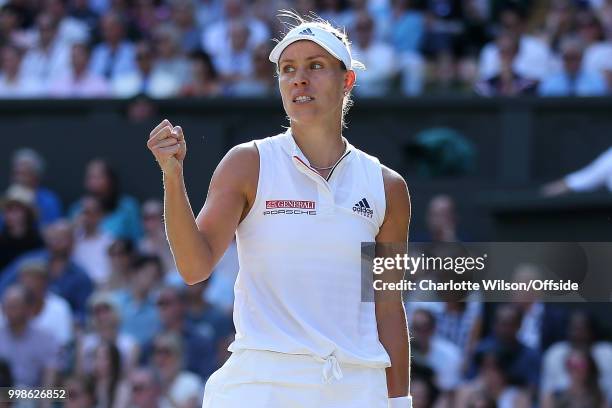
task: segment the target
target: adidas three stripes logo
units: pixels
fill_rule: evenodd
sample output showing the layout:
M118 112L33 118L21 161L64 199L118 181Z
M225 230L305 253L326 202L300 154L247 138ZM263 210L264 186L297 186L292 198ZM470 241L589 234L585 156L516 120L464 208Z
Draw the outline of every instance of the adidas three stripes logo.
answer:
M353 207L353 211L368 218L372 218L373 214L373 211L365 197L360 200Z

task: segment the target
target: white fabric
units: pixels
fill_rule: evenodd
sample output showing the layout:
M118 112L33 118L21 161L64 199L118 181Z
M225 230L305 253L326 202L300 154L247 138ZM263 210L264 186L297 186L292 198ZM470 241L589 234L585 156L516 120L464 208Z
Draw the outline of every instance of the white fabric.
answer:
M382 42L372 42L368 48L361 48L357 43L353 44L353 55L366 65L368 69L359 74L359 81L354 90L357 96L383 96L390 91L392 81L398 70L396 62L397 57L393 48L387 44Z
M454 390L460 383L461 379L462 353L460 348L449 341L438 336L434 335L431 339L429 351L425 358L427 365L431 367L435 374L435 381L437 386L444 391Z
M391 408L412 408L412 400L411 396L408 396L404 397L390 398L388 407Z
M71 309L67 301L61 297L53 293L49 292L45 298L43 308L40 313L31 320L32 326L43 329L55 335L56 339L61 346L67 345L73 339L73 322Z
M76 263L84 268L89 277L98 285L105 284L108 280L110 274L111 268L110 258L108 254L108 249L113 242L112 236L105 232L97 232L93 237L86 237L83 231L78 231L75 235L75 244L73 252L73 258Z
M544 313L544 304L540 302L537 302L532 304L528 310L523 316L521 326L517 335L518 339L524 344L529 347L538 350L540 349L541 341L541 330L542 320Z
M581 192L591 191L603 186L607 187L608 191L612 191L612 147L610 147L595 160L585 167L568 175L564 179L567 185L572 191Z
M294 355L254 350L242 350L232 354L226 363L210 377L206 385L203 408L282 408L336 408L340 407L361 408L389 408L387 392L386 375L384 368L370 368L352 365L342 365L341 374L326 381L321 374L337 363L314 359L310 356L302 355Z
M183 372L179 373L170 386L168 391L162 400L161 406L170 408L190 406L189 403L194 400L199 402L202 398L203 394L204 386L199 376L193 373L184 370Z
M589 72L597 72L602 73L606 71L612 70L612 41L607 42L600 42L590 45L586 50L584 54L582 66L583 70Z
M312 169L289 131L283 134L256 141L260 158L260 168L256 199L250 212L237 229L237 241L240 269L235 287L234 323L236 328L236 338L229 348L232 352L243 349L267 350L293 354L307 354L324 358L334 354L339 362L375 367L389 367L390 360L378 337L374 302L361 302L361 242L374 242L384 218L386 202L381 167L377 159L358 150L348 143L344 154L327 181Z
M285 37L274 47L269 56L270 61L277 64L282 53L287 46L297 41L304 40L313 41L322 47L337 59L343 62L347 69L363 69L364 65L360 62L352 58L350 49L338 38L334 34L327 30L319 23L304 23L295 27L287 33Z

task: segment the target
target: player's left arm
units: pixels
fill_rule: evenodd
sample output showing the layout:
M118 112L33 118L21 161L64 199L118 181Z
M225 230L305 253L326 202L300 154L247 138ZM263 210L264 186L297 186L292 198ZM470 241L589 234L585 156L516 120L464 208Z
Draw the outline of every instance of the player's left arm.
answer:
M409 395L410 361L410 353L409 338L405 311L402 299L402 292L398 290L376 291L375 296L375 307L379 338L390 357L392 366L386 369L387 385L389 398L403 397ZM405 181L398 173L383 166L383 177L386 199L386 205L385 218L376 237L376 256L395 257L396 254L405 254L407 250L408 234L411 212L411 202L409 192ZM404 270L398 270L386 271L374 279L382 278L386 282L399 282L404 277Z

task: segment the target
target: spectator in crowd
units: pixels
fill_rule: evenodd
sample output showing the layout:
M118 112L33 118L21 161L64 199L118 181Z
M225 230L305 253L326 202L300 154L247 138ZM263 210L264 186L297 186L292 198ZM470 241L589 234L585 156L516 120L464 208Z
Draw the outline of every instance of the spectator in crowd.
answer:
M561 71L546 77L540 85L539 90L540 95L545 96L597 96L604 95L607 89L605 78L597 71L589 72L584 70L582 66L583 50L583 46L579 39L568 37L563 40L560 47L563 63L563 67Z
M74 233L72 225L66 221L61 219L46 227L43 234L45 248L41 250L27 253L10 264L5 270L0 281L0 290L13 283L17 278L22 263L30 260L43 262L47 265L45 270L50 290L68 302L72 311L77 319L78 323L83 324L85 320L87 299L93 290L93 283L81 266L75 263L72 257L74 241Z
M53 97L70 98L99 98L108 96L110 92L108 83L104 78L95 74L89 70L89 66L91 49L86 43L74 43L71 48L71 67L64 77L58 78L52 82L49 88L49 95Z
M132 18L130 23L136 30L141 37L149 37L157 28L161 24L168 19L170 13L169 6L167 1L159 2L152 0L139 0L131 7L132 11Z
M411 367L410 390L410 394L412 397L412 408L420 408L441 407L445 406L439 398L439 390L434 383L435 373L428 367L417 364L413 364Z
M419 53L411 51L404 51L397 56L397 62L399 65L401 84L401 91L404 96L408 96L410 97L420 95L423 91L425 84L426 63L423 57Z
M427 0L425 4L426 19L422 50L427 55L437 55L440 53L445 53L456 55L461 51L461 45L460 40L465 39L464 35L466 20L464 14L464 2L453 0Z
M200 30L196 23L195 3L189 0L170 0L172 21L179 33L179 43L183 54L188 54L200 50L201 46L200 42L201 36Z
M567 333L567 340L556 343L549 348L544 355L543 362L541 391L544 395L568 389L572 384L572 379L566 365L569 357L574 350L588 350L597 364L601 389L605 391L608 401L612 401L612 343L600 339L594 318L586 312L579 309L571 313Z
M4 226L0 234L0 271L19 256L29 251L42 248L44 244L38 230L37 221L37 210L35 207L35 192L25 187L18 185L13 185L7 191L2 200L2 206L4 221Z
M12 183L20 185L31 189L35 191L35 199L39 223L42 228L62 217L62 204L57 194L53 191L41 185L45 172L45 162L42 156L34 150L29 148L22 148L14 152L12 156L11 177Z
M203 28L208 27L214 23L219 21L224 18L224 8L223 10L224 0L199 0L194 3L196 9L194 14L196 18L198 27Z
M445 194L441 194L433 197L428 203L426 217L427 228L429 235L426 240L434 242L456 242L461 240L458 231L458 216L453 198Z
M91 60L91 71L95 74L104 78L109 81L114 80L117 76L128 74L136 70L134 45L130 41L126 39L126 25L123 18L119 13L111 11L102 16L100 21L100 25L103 41L94 48Z
M500 349L492 349L477 353L475 360L478 367L478 375L475 380L462 386L458 392L454 407L459 408L466 408L475 406L480 407L479 403L500 408L529 408L532 406L529 394L523 389L512 384L511 378L512 362L512 354L508 351L504 351ZM493 405L490 400L494 401Z
M248 27L248 41L246 48L252 50L256 45L268 42L270 38L270 34L269 30L264 23L248 15L247 4L240 0L223 0L224 17L214 22L204 29L202 37L202 47L211 57L215 61L229 59L223 54L232 53L231 47L227 47L230 40L230 34L233 23L240 22Z
M550 7L546 14L546 18L544 22L544 34L547 42L552 51L559 53L561 42L566 37L574 34L576 22L576 8L572 1L568 0L556 0L551 2Z
M553 60L551 51L546 43L542 40L526 33L525 26L525 13L517 6L507 6L501 11L500 18L502 33L495 42L487 44L481 51L479 65L479 75L481 79L489 78L500 75L504 69L503 65L508 63L508 55L502 55L509 52L508 48L513 48L512 59L512 70L519 77L540 80L547 76L554 67L550 65ZM508 37L514 38L515 45L510 47ZM502 45L504 50L500 49Z
M135 241L139 240L142 235L142 227L138 202L133 197L121 193L118 176L115 171L108 162L102 159L93 159L87 164L84 183L85 192L94 196L102 203L105 215L101 224L102 229L116 238L127 238ZM78 202L71 207L70 212L71 216L75 217L80 211L82 203Z
M118 239L111 244L108 250L108 255L110 259L110 272L108 282L100 287L100 289L116 290L124 288L128 286L132 275L132 267L136 254L133 242L130 240L122 239Z
M514 34L508 32L503 34L498 38L495 50L499 56L500 66L498 74L481 81L475 85L475 90L478 95L487 97L496 96L513 96L534 94L537 88L538 82L523 76L517 71L515 71L515 61L519 52L519 44Z
M2 297L2 312L7 324L0 325L0 358L8 363L14 386L19 387L53 387L56 383L57 374L60 368L60 354L59 347L52 331L48 331L31 323L31 306L34 302L33 295L23 286L15 285L7 289Z
M422 40L424 32L424 18L421 11L417 11L414 7L414 2L411 0L392 0L392 11L388 27L389 32L384 34L384 36L397 52L419 52L422 44Z
M173 333L179 337L184 351L184 368L193 372L205 380L217 367L215 356L215 327L201 325L195 326L190 323L187 317L186 302L181 289L173 286L166 286L161 289L157 298L157 305L162 325L162 333ZM147 357L151 356L152 343L149 343L142 353Z
M160 324L159 315L155 303L155 290L157 285L162 281L163 273L161 262L158 257L152 256L141 256L135 260L132 266L133 270L133 275L130 279L128 288L117 290L116 298L121 315L122 326L121 331L130 335L136 339L141 346L149 343L160 328Z
M348 2L344 0L315 0L317 15L333 24L334 26L339 27L346 27L347 23L347 17L346 13L348 4Z
M518 332L521 326L522 320L522 316L519 309L514 305L510 304L503 304L496 308L493 333L482 340L477 346L475 351L476 355L484 355L484 353L498 351L508 355L510 359L508 363L507 370L508 379L510 383L517 385L528 387L533 396L538 386L540 370L540 356L537 351L524 345L518 338ZM470 376L473 378L477 369L476 365L473 365Z
M466 359L471 356L482 331L482 304L477 298L469 298L465 301L451 300L444 302L444 307L441 311L435 312L436 322L436 334L454 344L461 350L462 356ZM463 361L464 368L467 361Z
M166 333L156 336L153 346L153 356L152 361L154 369L159 373L163 395L162 397L165 405L180 408L199 408L202 404L204 385L200 377L194 373L184 370L184 364L183 351L180 337L175 333Z
M610 62L612 59L612 37L606 39L601 22L591 11L585 10L578 14L577 19L577 33L582 39L585 45L585 50L583 62L584 70L588 72L597 72L604 75L606 70L612 69Z
M180 33L173 25L168 24L161 25L154 30L153 34L153 38L156 49L156 58L153 70L155 72L160 72L164 74L177 79L179 85L175 91L175 95L189 76L189 64L187 59L181 49L180 40Z
M605 186L610 191L612 191L612 146L600 155L592 162L583 168L569 174L558 180L545 184L541 189L541 193L545 196L551 197L566 194L572 192L587 192L596 190Z
M245 97L262 97L274 95L278 95L279 90L274 71L274 65L269 61L268 57L271 50L269 44L260 44L252 51L252 66L253 70L252 74L232 84L228 92L230 95Z
M28 43L28 35L22 26L23 24L23 19L19 7L14 4L8 2L0 6L0 47L12 44L18 45L20 47L27 47Z
M588 349L575 349L570 352L565 361L566 372L570 379L570 383L567 388L551 393L546 393L543 397L541 405L542 408L582 407L605 408L609 407L604 394L599 384L599 371L596 363Z
M435 375L434 381L436 385L442 392L449 393L456 389L460 383L461 377L461 365L462 359L461 350L455 345L436 334L436 322L435 317L431 311L424 309L417 309L413 314L410 328L412 337L411 346L411 350L415 361L425 365L431 368Z
M545 350L553 343L564 337L567 316L563 309L553 303L546 303L541 300L541 293L535 290L525 291L513 291L511 296L513 304L519 308L523 316L520 329L519 328L518 337L521 342L530 348L541 351ZM528 282L546 279L541 270L536 264L524 263L518 265L515 269L512 278L513 282L529 284Z
M87 31L91 36L95 31L98 24L99 16L90 6L89 2L86 0L71 0L69 3L69 15L82 23L87 27Z
M85 23L67 14L66 5L67 7L67 0L44 0L44 11L48 13L54 20L58 22L58 40L64 43L69 47L76 43L86 43L89 39L89 28Z
M32 98L41 96L43 92L42 85L38 78L24 75L21 70L24 55L24 51L21 47L11 44L6 44L1 48L0 63L0 98Z
M373 97L378 96L382 96L390 92L397 72L396 56L392 47L384 42L375 40L374 34L375 30L374 21L370 14L364 11L356 16L354 29L355 33L354 37L356 40L352 45L352 52L356 58L363 62L367 69L360 74L360 85L355 88L356 95Z
M221 95L223 87L215 67L210 57L206 52L200 51L194 51L189 56L191 73L187 83L183 87L179 94L184 97L208 97Z
M130 395L129 387L127 383L123 378L125 373L130 373L122 369L126 366L122 364L120 351L113 342L101 341L95 350L95 355L93 377L95 385L96 402L98 407L121 408L126 407L128 403Z
M119 330L121 324L118 306L111 293L107 292L95 292L90 299L90 326L87 332L83 333L78 339L76 347L76 372L82 375L88 375L94 372L96 357L96 351L101 344L107 343L116 345L121 355L122 370L128 372L132 370L138 362L140 350L136 340L131 336Z
M217 54L213 60L217 71L225 83L231 84L247 78L253 73L252 58L252 49L249 45L250 29L248 25L242 20L237 20L232 22L228 25L229 43L226 47L226 51Z
M117 76L112 82L112 88L115 96L123 98L141 95L154 98L167 98L175 96L180 88L182 79L161 70L155 70L155 56L152 44L145 40L136 43L135 56L137 64L137 69Z
M75 233L75 239L74 258L75 262L83 267L92 281L97 285L101 286L105 285L108 281L111 270L109 253L109 249L113 241L112 237L106 232L101 230L100 225L102 219L104 215L102 205L98 198L92 195L86 195L81 200L81 211L77 218Z
M92 377L74 376L65 380L63 384L66 391L66 398L64 404L64 408L89 408L96 407L95 386Z
M69 45L58 36L58 22L48 13L42 13L37 16L38 39L35 46L27 51L20 67L20 75L24 76L26 81L39 82L43 88L43 94L47 93L46 86L56 79L66 75L70 69L70 50Z
M139 249L142 254L158 256L161 259L164 273L167 275L176 270L173 256L167 240L163 220L163 202L157 199L151 199L144 202L142 206L142 222L144 230L144 235L138 245Z
M231 317L226 311L207 301L204 294L208 286L208 280L192 285L188 285L184 287L185 311L189 324L197 328L199 332L208 333L213 333L213 337L216 343L220 342L223 337L234 333L233 321Z
M161 380L158 374L153 369L147 368L139 368L132 372L129 377L130 395L130 399L129 408L163 408L161 398L162 394L161 385Z
M234 286L239 270L239 262L235 237L211 273L210 283L206 285L205 296L206 301L213 305L220 310L222 310L227 314L231 316L234 302Z
M53 293L48 290L49 282L49 265L43 261L39 260L29 260L22 263L19 269L19 283L32 294L29 303L31 319L31 323L33 326L49 333L61 347L67 348L73 340L74 336L73 323L73 316L68 302L61 297Z

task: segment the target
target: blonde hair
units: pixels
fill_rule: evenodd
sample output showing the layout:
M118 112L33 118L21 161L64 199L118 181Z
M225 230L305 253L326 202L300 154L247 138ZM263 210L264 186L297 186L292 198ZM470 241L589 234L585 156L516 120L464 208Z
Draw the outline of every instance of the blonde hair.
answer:
M283 37L291 30L303 24L313 24L331 33L341 41L347 48L350 52L351 44L344 29L341 30L333 25L328 21L320 17L315 13L311 11L309 15L305 17L301 16L296 12L292 10L280 10L277 16L287 31L280 36ZM352 97L352 88L344 96L342 105L341 124L342 128L347 128L346 124L345 117L349 110L354 104ZM355 61L354 67L346 67L343 61L339 61L341 66L346 71L353 70L353 68L366 69L362 63ZM276 74L279 75L279 68L277 64L276 70ZM280 42L282 38L273 40L276 42ZM288 21L283 19L288 19Z

